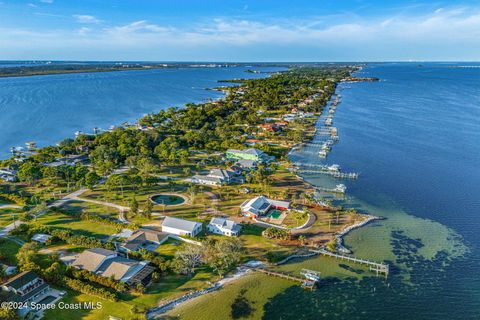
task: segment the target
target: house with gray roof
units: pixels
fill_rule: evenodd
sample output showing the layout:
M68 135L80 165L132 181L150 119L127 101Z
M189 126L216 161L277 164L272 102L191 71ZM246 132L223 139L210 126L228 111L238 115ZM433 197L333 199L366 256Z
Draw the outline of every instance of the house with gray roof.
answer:
M291 206L289 201L278 200L270 199L263 196L259 196L252 199L244 201L240 207L243 214L250 217L255 218L266 215L270 210L275 209L282 211L286 211L290 210Z
M239 159L236 163L236 165L245 170L256 170L257 166L257 161L253 160L243 159Z
M73 260L72 266L81 269L87 270L91 272L96 273L104 262L117 256L117 253L114 251L101 248L91 248L93 249L88 249L82 252L74 262Z
M149 261L138 261L118 256L117 252L101 248L94 248L83 251L71 265L76 268L86 270L105 277L113 277L115 280L120 281L132 286L141 283L145 285L149 283L151 279L151 274L154 272L154 268L148 265Z
M197 184L210 185L219 186L236 182L240 182L243 180L239 178L238 174L233 171L229 170L219 169L213 169L206 175L196 175L191 178L191 182Z
M162 231L168 233L181 236L185 236L194 237L198 235L202 230L202 223L178 218L170 217L166 217L162 224Z
M126 252L137 251L141 249L144 249L152 251L157 250L155 249L169 238L169 234L164 232L148 229L139 229L132 234L120 247L120 251Z
M227 150L226 154L226 158L230 160L251 160L256 161L262 163L267 163L275 159L274 158L274 157L268 155L262 151L258 149L254 148L251 148L242 150L231 149Z
M238 236L241 230L241 226L233 221L225 218L217 217L213 217L207 227L207 230L212 233L229 236Z

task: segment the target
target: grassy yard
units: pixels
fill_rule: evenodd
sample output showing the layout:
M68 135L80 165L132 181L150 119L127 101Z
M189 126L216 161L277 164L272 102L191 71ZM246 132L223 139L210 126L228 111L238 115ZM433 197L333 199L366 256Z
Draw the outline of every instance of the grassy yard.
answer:
M218 280L218 276L214 274L207 268L202 268L197 270L196 274L191 278L186 276L178 275L171 275L161 278L160 283L153 283L148 287L145 294L136 297L130 302L148 307L151 307L159 304L159 302L163 299L169 300L177 298L187 293L205 288L209 286L209 283Z
M251 311L244 319L261 319L263 315L263 306L270 299L287 288L294 284L287 280L270 278L266 275L256 273L252 273L226 285L218 291L200 297L182 304L173 310L166 314L166 318L171 317L175 317L179 319L205 320L216 319L231 319L232 306L237 298L244 297L246 302L249 306Z
M268 239L262 236L261 234L264 228L259 227L252 224L244 224L242 227L242 232L239 238L243 243L246 249L246 253L244 259L245 261L252 260L267 260L267 254L272 253L283 256L293 252L296 249L279 245L276 240Z
M174 258L175 253L182 244L182 242L178 240L172 239L168 239L168 240L158 247L156 251L157 252L162 255L165 259L170 260Z
M97 222L88 221L84 221L77 219L65 214L52 212L38 218L35 222L37 224L44 225L60 229L69 230L77 234L95 237L101 239L106 238L113 234L117 232L116 228L108 224L101 223Z
M91 302L102 302L102 308L97 310L54 310L46 313L46 319L73 320L101 320L108 319L111 315L125 320L134 318L133 308L135 307L139 310L144 310L156 306L163 299L170 300L178 297L188 292L198 290L207 287L209 282L218 279L210 271L201 269L191 278L179 275L171 275L161 278L160 283L153 283L147 287L146 292L141 295L121 295L121 300L117 302L112 302L101 299L94 296L78 293L67 289L68 294L61 300L66 303Z
M18 217L22 211L21 209L7 208L0 208L0 227L3 227L15 221Z
M124 302L113 302L98 298L94 296L83 294L70 290L68 290L66 295L61 301L65 303L77 303L92 302L95 304L100 301L101 305L101 308L94 310L89 310L81 309L75 310L61 309L57 308L54 310L50 310L45 313L45 319L68 320L95 320L108 319L110 315L118 317L122 319L130 319L133 315L132 310L132 306ZM60 288L61 290L65 290L64 288Z
M15 256L20 248L20 245L10 240L2 238L0 238L0 262L4 263L8 265L15 265L16 263L16 258Z

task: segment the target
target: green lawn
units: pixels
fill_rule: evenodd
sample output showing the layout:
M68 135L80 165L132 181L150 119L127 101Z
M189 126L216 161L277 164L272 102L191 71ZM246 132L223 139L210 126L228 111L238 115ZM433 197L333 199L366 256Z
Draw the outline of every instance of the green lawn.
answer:
M108 319L110 315L118 317L122 319L131 319L133 315L131 310L132 306L124 302L113 302L101 299L94 296L79 293L71 290L67 290L67 295L65 295L61 301L65 303L93 302L95 304L100 301L101 305L101 308L96 310L87 310L83 309L75 310L60 309L58 308L45 312L45 319L66 320L99 320ZM65 290L64 288L60 288L60 290Z
M103 223L97 222L88 221L84 221L77 219L65 214L51 212L37 219L35 223L52 227L60 229L70 230L75 233L88 236L92 236L101 239L106 238L113 234L117 232L116 228L111 225Z
M13 222L17 219L19 215L22 211L21 209L3 208L2 210L0 207L0 227L3 227Z
M66 211L73 213L79 213L77 214L84 213L93 214L101 216L105 218L109 218L116 219L118 218L118 211L114 208L96 204L87 202L77 201L72 201L63 207Z
M10 240L2 238L0 238L0 261L8 265L15 265L16 263L16 259L15 255L16 255L21 246L18 244Z
M160 253L165 259L170 260L174 258L175 253L182 244L182 242L178 240L173 239L169 239L166 241L161 245L157 248L156 252Z
M252 273L230 283L219 290L184 303L173 310L167 313L165 318L172 317L176 317L176 319L208 320L213 319L232 319L231 315L232 305L237 297L241 296L245 297L252 311L245 319L261 319L263 315L263 307L270 299L295 283L286 280L277 278L273 279L265 275L257 273Z
M181 296L189 292L194 291L208 287L210 282L218 280L218 277L206 268L200 268L192 278L181 275L169 275L161 278L159 283L153 283L148 287L145 294L135 297L131 302L145 306L150 307L157 305L162 299L171 300Z

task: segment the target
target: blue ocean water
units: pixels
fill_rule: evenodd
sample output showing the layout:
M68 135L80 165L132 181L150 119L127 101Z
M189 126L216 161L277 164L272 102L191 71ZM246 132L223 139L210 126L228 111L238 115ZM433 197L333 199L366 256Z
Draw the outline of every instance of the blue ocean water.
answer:
M357 230L346 238L346 244L359 256L379 260L387 260L393 268L388 280L364 279L360 282L345 280L325 285L312 296L293 289L275 297L265 309L272 315L265 318L272 319L280 314L286 319L480 319L480 158L480 64L462 63L473 68L462 68L457 64L386 63L382 64L370 64L356 75L381 78L380 82L343 83L337 88L343 99L335 113L334 126L338 128L340 140L332 149L326 160L320 160L316 154L307 148L292 157L306 162L340 164L345 172L360 172L358 181L337 181L318 175L304 176L312 184L329 186L341 182L347 185L347 200L341 204L356 205L359 209L388 218ZM282 304L295 297L299 308L283 308Z
M144 114L157 111L170 106L180 107L189 102L200 102L221 97L224 93L205 89L227 84L216 82L224 79L265 77L266 74L246 73L247 67L205 68L184 68L115 72L51 75L24 77L0 78L0 158L7 158L9 148L15 146L23 146L26 141L35 141L40 146L56 143L67 137L72 137L76 131L91 132L94 127L107 129L112 125L118 125L126 121L134 121ZM283 68L268 67L256 68L254 70L267 71L283 70Z

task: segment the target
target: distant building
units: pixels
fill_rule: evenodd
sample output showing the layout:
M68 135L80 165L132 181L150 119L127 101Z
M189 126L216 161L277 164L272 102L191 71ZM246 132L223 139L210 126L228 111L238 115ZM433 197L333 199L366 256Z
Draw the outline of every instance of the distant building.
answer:
M247 160L241 159L237 161L236 164L237 165L241 168L245 170L250 170L248 171L255 170L257 167L257 161L253 160Z
M227 150L226 154L226 158L230 160L251 160L263 163L273 161L274 157L268 155L262 151L258 149L252 148L248 149L242 150L231 149Z
M191 182L195 184L209 185L216 186L220 186L225 184L223 180L219 178L215 177L211 177L208 175L196 175L191 178Z
M194 237L198 235L202 230L202 224L198 222L186 220L178 218L170 217L166 217L162 224L162 231L168 233L181 236L187 236Z
M101 248L94 248L83 251L73 262L72 266L79 269L83 269L105 277L113 277L115 280L126 283L127 285L134 286L141 283L141 284L145 285L149 283L151 279L151 275L154 271L154 267L148 266L149 261L138 261L118 256L117 252Z
M68 155L62 158L56 158L54 162L47 163L43 164L48 167L70 166L74 166L78 163L84 164L88 162L88 155Z
M154 230L146 229L139 229L132 234L120 247L120 251L128 252L135 251L142 249L153 251L160 245L167 240L169 235L167 233Z
M0 179L6 182L14 182L18 181L17 174L18 173L14 170L12 170L4 168L0 168Z
M191 182L197 184L210 185L219 186L229 184L235 182L240 182L238 179L238 175L233 171L221 169L212 169L208 175L196 175L192 177Z
M273 123L266 123L258 125L261 129L268 132L272 132L273 133L278 131L278 127Z
M3 269L6 276L8 276L12 275L17 272L18 268L15 266L11 266L3 264L0 263L0 269Z
M243 214L250 217L255 218L266 215L270 210L275 209L283 211L286 211L290 209L290 201L283 201L270 199L263 196L258 196L258 197L245 201L240 207Z
M233 221L223 218L215 217L214 219L213 217L207 227L207 230L212 233L229 236L238 236L240 232L241 228L241 226Z
M44 244L50 239L52 238L52 236L47 234L38 233L32 236L31 240L39 243Z

